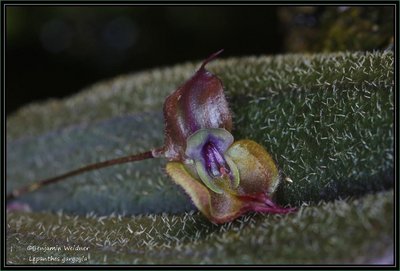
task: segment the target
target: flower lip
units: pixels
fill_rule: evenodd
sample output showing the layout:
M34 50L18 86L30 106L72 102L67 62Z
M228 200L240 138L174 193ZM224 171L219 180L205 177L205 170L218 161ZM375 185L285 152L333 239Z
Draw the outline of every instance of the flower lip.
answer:
M220 128L211 128L207 129L200 129L189 137L187 143L186 155L189 159L194 161L197 173L200 178L206 186L216 193L220 194L224 192L227 186L234 188L239 185L240 177L236 166L230 158L224 155L225 153L232 144L234 140L232 135L224 129Z
M204 146L202 150L203 158L205 160L205 164L208 172L211 176L216 178L222 176L223 178L227 176L231 179L232 179L231 172L229 167L224 157L223 156L212 142L208 141Z

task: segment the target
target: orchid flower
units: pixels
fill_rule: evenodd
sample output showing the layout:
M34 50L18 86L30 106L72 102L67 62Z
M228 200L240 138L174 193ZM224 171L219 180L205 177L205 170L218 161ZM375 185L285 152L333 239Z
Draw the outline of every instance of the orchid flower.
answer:
M210 220L216 223L222 223L230 221L249 211L255 211L269 213L286 213L294 211L294 208L284 208L277 205L271 200L272 195L278 186L280 179L279 171L274 161L268 153L262 146L251 140L240 140L235 142L231 133L232 125L232 120L222 83L217 77L205 69L206 64L217 56L222 50L205 60L198 71L185 83L167 98L164 105L165 129L165 144L164 148L155 152L154 156L163 156L170 161L165 168L176 184L180 185L190 197L197 208Z

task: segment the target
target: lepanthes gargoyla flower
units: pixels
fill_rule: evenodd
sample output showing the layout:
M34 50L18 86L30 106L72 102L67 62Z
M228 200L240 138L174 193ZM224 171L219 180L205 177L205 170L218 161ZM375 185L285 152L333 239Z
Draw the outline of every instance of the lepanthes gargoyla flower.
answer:
M205 65L219 54L222 50L205 60L198 71L186 82L167 98L164 104L165 132L165 146L156 153L158 157L163 156L170 161L166 167L167 172L177 184L181 186L190 197L197 208L210 220L216 223L222 223L230 221L247 212L254 211L272 213L286 213L296 210L292 208L284 208L277 205L270 199L280 180L279 171L272 158L262 146L251 140L242 140L235 142L230 132L232 127L232 120L227 101L224 95L222 82L214 75L205 69Z

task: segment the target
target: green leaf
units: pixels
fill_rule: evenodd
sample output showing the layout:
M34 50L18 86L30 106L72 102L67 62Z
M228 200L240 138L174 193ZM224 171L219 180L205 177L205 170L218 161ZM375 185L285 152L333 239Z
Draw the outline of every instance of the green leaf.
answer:
M278 202L299 205L307 201L311 207L302 207L298 213L286 216L268 216L252 214L222 226L213 225L195 211L189 199L166 175L163 169L165 162L157 159L112 167L74 177L67 181L47 187L19 199L32 207L34 213L11 213L7 216L8 230L8 262L29 264L29 256L46 255L26 250L28 245L48 246L75 244L90 247L90 259L84 263L363 263L381 259L393 248L393 201L391 192L381 193L376 192L393 188L393 117L394 109L393 54L386 52L369 53L348 53L237 58L215 61L208 68L222 79L234 116L234 135L236 140L246 138L254 140L264 146L294 183L282 183L278 189ZM53 176L86 164L136 153L161 146L163 142L163 122L161 110L164 98L192 75L198 65L188 64L119 77L93 86L72 97L57 101L53 100L25 107L7 119L7 189L12 189L39 179ZM119 219L111 214L128 215ZM63 210L64 215L55 215L57 210Z

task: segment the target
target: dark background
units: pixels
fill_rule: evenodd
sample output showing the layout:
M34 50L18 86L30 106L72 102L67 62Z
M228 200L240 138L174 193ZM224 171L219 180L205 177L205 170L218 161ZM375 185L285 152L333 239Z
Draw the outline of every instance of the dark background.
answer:
M64 97L72 94L91 84L120 74L175 64L182 62L202 59L221 48L225 49L222 57L265 54L270 55L291 52L321 52L345 50L383 50L391 47L393 42L393 7L383 6L370 7L366 6L352 7L341 6L323 7L234 6L28 6L9 5L5 7L6 17L6 111L8 115L31 101Z

